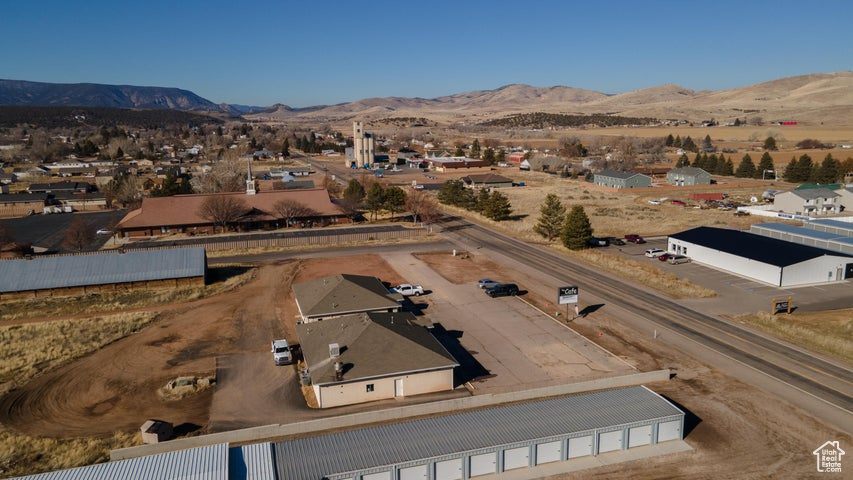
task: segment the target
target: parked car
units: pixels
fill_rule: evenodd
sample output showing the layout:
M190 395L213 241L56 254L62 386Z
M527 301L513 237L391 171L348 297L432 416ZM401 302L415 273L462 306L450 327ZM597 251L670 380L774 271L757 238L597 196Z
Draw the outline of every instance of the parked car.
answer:
M657 257L659 261L665 261L669 259L671 255L672 254L666 253L662 254Z
M659 200L651 199L652 200L648 200L647 202L652 205L660 205L661 202Z
M113 233L114 232L108 229L100 228L102 229L98 229L96 232L97 235L112 235Z
M684 201L678 200L672 200L671 203L673 205L686 206L686 204Z
M670 255L669 258L669 263L674 265L684 263L688 263L692 260L690 258L683 255Z
M601 238L593 237L588 240L587 244L592 247L604 247L609 246L609 240L605 238Z
M519 290L518 286L515 284L509 283L507 284L499 284L485 290L486 294L492 298L502 296L514 296L518 294Z
M643 244L647 242L640 235L636 234L629 234L624 237L627 242L629 242L637 244Z
M279 366L282 365L286 365L292 363L292 356L290 347L285 339L281 339L272 341L272 347L271 351L273 354L275 364Z
M419 285L405 284L401 284L392 288L391 291L393 293L399 293L405 296L409 296L413 295L418 296L423 295L424 291L423 287Z
M622 239L614 237L609 237L607 239L611 245L624 246L626 243Z
M484 279L480 279L477 284L479 288L490 288L496 286L500 284L500 282L491 279L485 278Z
M652 248L647 250L646 250L644 254L648 257L651 258L656 258L667 253L663 250L658 248Z

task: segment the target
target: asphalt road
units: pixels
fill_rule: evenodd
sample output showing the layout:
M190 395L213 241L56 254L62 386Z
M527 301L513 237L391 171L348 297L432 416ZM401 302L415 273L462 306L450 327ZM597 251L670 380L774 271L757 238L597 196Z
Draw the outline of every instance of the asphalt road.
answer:
M817 357L809 353L746 330L717 318L694 311L680 304L632 284L575 263L551 253L455 217L444 223L444 235L464 248L486 250L504 255L531 268L556 279L573 278L581 285L581 291L604 300L607 305L613 305L630 312L630 316L650 322L677 335L680 339L675 346L739 378L745 379L778 395L783 395L785 399L844 431L853 433L853 372L843 365ZM715 355L697 351L696 344L708 348Z

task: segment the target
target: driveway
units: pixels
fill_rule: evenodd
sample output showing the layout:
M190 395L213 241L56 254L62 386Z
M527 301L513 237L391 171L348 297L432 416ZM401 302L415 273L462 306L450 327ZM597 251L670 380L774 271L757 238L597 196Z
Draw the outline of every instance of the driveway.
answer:
M472 382L476 393L518 390L633 372L633 368L620 359L601 349L555 320L524 302L522 297L490 298L474 284L457 285L450 282L414 256L404 253L394 253L385 256L386 261L401 275L411 282L421 284L432 293L417 300L427 302L423 313L446 330L456 333L461 344L488 373Z

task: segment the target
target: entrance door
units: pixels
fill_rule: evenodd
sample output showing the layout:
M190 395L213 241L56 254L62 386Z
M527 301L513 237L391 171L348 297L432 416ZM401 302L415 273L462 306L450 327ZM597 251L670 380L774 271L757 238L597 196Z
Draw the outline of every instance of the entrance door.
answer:
M846 264L845 275L845 279L853 279L853 263L849 263L851 264Z
M403 397L404 395L403 383L403 379L395 379L394 382L394 393L395 397Z

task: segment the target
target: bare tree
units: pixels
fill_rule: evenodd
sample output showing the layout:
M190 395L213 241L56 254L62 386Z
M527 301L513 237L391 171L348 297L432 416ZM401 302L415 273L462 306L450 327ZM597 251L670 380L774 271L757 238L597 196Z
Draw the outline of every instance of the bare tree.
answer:
M299 218L314 217L318 215L316 211L309 207L297 201L288 199L284 199L278 201L273 204L273 211L277 217L285 221L287 226L290 226L295 220Z
M421 222L427 224L433 223L442 215L435 199L429 194L422 190L413 190L407 196L405 205L407 210L412 213L413 223Z
M332 179L330 175L325 175L322 182L322 186L327 190L330 196L336 198L340 196L342 190L340 186L337 181Z
M195 192L202 193L235 192L241 191L245 188L246 172L245 163L241 162L235 149L227 149L220 160L213 164L211 168L208 172L193 177L191 183Z
M85 224L85 223L79 215L75 215L66 231L63 241L63 246L70 249L74 249L81 252L85 246L94 241L95 235L93 228Z
M248 210L246 203L241 199L232 195L212 195L205 199L199 209L198 214L203 218L210 221L215 225L219 225L224 233L230 223L234 222Z

